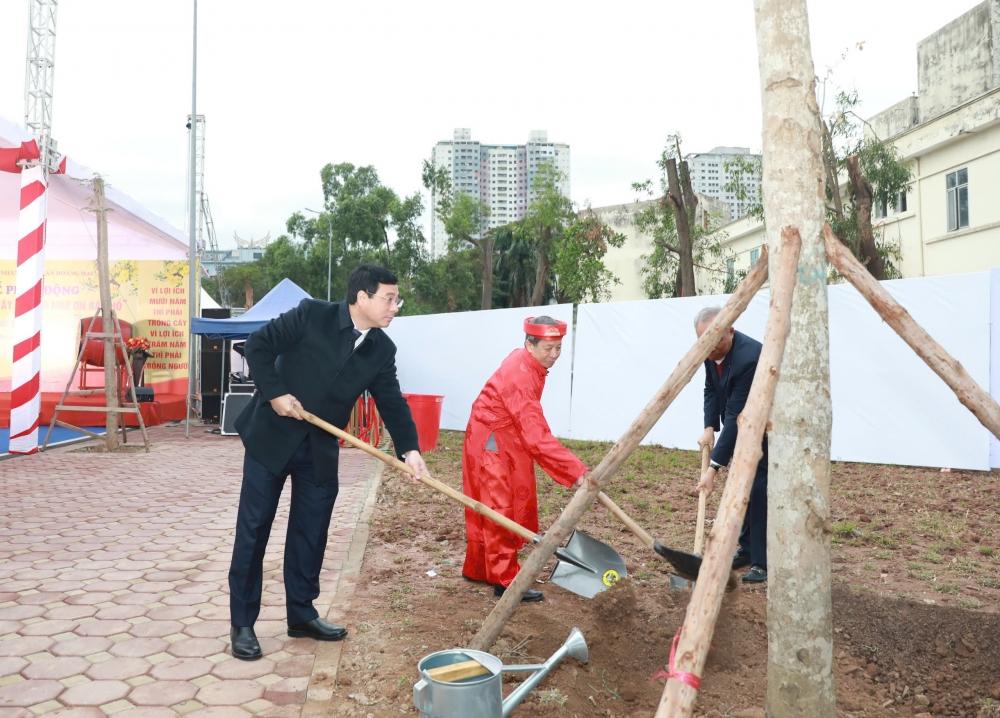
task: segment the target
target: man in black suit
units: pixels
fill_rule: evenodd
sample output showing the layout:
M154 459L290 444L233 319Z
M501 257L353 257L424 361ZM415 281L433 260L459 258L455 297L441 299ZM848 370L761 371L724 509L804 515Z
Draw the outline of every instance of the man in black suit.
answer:
M704 432L698 442L699 446L713 446L710 466L700 478L696 491L712 492L716 475L720 468L729 464L735 448L738 430L737 419L747 400L762 347L761 343L730 327L705 361L704 418ZM741 578L744 583L762 583L767 581L767 443L765 435L763 446L763 455L757 467L737 551L733 561L733 569L750 566L749 571ZM698 338L702 335L720 311L721 307L709 307L701 310L695 318L695 327ZM721 418L722 430L716 443L714 434L720 427Z
M312 603L319 593L319 579L333 506L338 492L338 440L301 418L303 409L344 428L358 397L366 390L370 391L400 455L415 474L428 473L419 451L416 428L398 383L395 364L396 346L383 332L402 307L395 276L383 267L362 264L350 275L345 303L306 299L250 335L244 350L257 386L253 399L235 422L246 451L232 562L229 574L232 655L247 661L262 656L253 627L261 605L264 554L285 478L292 476L292 494L284 554L284 574L288 635L334 641L346 636L346 628L322 621Z

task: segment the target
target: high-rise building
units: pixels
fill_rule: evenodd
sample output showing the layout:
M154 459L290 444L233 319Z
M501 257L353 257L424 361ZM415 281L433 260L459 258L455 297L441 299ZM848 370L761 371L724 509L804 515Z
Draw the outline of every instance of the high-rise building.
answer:
M718 198L729 208L729 220L735 221L745 216L753 205L760 203L760 190L761 186L760 165L761 156L750 152L749 148L719 146L706 153L693 153L685 156L688 165L694 192L704 195ZM729 184L738 172L732 163L741 159L746 160L754 170L749 176L744 175L742 182L746 194L741 200Z
M432 162L435 167L447 170L454 193L463 193L488 206L488 215L483 219L481 232L522 219L534 197L532 187L539 168L545 164L551 164L560 175L560 190L568 197L570 189L570 166L569 145L549 142L545 131L531 131L526 145L489 145L473 140L469 128L454 129L453 140L437 142L432 153ZM432 194L432 210L430 252L435 257L443 254L447 246L447 234L436 212L438 198Z

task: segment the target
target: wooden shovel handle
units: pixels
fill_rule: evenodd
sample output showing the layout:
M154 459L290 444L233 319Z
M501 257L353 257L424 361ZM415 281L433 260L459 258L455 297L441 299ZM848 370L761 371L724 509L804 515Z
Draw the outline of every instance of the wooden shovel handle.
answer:
M699 556L702 552L704 541L704 528L706 509L706 491L700 491L698 499L697 520L694 546L693 553ZM710 463L711 449L709 445L702 446L701 459L701 473L703 474L708 468Z
M601 504L603 505L633 532L643 543L648 548L653 548L654 544L654 538L640 526L627 514L609 497L602 490L597 497Z
M386 463L389 466L409 475L413 475L424 484L446 495L532 543L538 543L540 536L478 501L427 475L417 477L409 466L395 457L383 452L364 441L304 410L300 410L303 419Z

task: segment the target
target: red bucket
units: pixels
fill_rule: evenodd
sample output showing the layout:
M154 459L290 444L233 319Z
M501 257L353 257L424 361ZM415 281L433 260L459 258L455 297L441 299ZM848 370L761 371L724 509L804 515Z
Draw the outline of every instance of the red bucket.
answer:
M443 395L410 394L404 393L403 396L409 405L417 431L419 451L425 453L436 450L439 433Z

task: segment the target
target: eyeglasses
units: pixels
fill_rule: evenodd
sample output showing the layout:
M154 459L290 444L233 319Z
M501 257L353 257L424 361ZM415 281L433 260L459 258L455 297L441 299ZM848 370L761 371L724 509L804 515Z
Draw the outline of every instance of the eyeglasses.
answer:
M394 305L398 309L402 308L404 301L403 299L397 296L386 296L380 295L370 292L365 292L371 297L377 297L386 301L390 305Z

